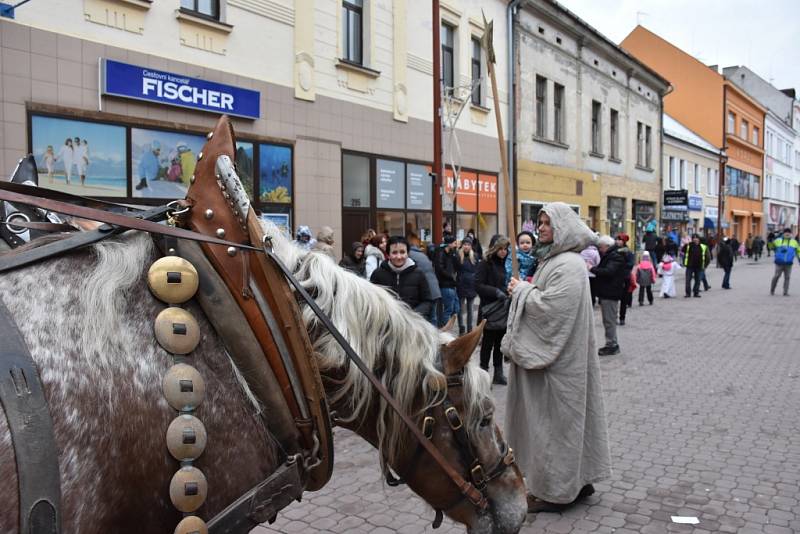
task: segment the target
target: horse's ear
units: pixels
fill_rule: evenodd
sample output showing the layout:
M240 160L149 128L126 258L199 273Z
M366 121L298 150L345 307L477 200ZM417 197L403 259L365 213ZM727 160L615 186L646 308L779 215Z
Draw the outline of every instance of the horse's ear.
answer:
M484 319L477 327L470 332L455 339L442 347L442 360L445 374L450 375L458 372L465 367L475 349L480 341L486 321Z
M457 317L456 315L451 315L450 319L448 321L444 326L440 328L440 332L448 332L452 329L455 324Z

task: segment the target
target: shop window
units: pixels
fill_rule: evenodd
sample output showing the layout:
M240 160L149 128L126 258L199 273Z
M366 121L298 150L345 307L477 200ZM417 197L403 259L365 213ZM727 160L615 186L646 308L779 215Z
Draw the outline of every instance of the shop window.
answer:
M343 59L349 62L361 65L363 64L363 42L364 0L342 0L342 10L341 14L342 28L342 45Z
M406 215L405 234L408 238L417 237L420 241L427 242L432 241L432 213L428 212L408 212Z
M191 14L199 15L210 19L220 20L220 0L181 0L180 5L181 9L185 11L191 12Z
M342 161L343 168L342 172L343 192L342 194L343 206L347 207L366 208L370 207L370 160L366 157L347 154L342 154Z
M623 198L609 196L607 200L607 215L609 226L609 234L613 236L625 231L625 199Z
M292 152L290 147L281 145L259 144L259 150L260 170L259 168L260 202L266 204L291 204L293 192L292 187Z
M469 230L478 227L477 220L477 215L473 213L460 213L456 215L456 223L455 234L457 239L460 240L464 238Z
M380 233L385 233L391 236L396 235L405 235L405 217L403 211L377 211L377 226L376 230Z
M140 198L171 199L184 198L187 192L191 177L194 173L197 155L202 149L206 141L205 136L160 130L131 128L132 196Z
M432 185L431 167L417 164L406 164L406 171L407 180L406 189L407 193L406 208L416 210L431 210L433 198L432 193Z
M405 186L406 180L405 165L403 162L391 160L376 159L376 207L381 208L404 209L406 199Z

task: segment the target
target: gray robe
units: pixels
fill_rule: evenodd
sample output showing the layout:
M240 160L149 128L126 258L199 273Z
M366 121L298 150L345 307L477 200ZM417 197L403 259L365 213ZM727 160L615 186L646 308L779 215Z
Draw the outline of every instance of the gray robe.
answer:
M554 243L548 255L540 262L532 284L520 282L513 291L507 331L501 349L511 360L507 400L505 435L525 476L528 491L538 498L555 503L568 503L574 500L583 486L611 476L611 464L591 301L586 265L578 252L596 241L596 237L565 203L552 203L541 209L550 216L554 234Z

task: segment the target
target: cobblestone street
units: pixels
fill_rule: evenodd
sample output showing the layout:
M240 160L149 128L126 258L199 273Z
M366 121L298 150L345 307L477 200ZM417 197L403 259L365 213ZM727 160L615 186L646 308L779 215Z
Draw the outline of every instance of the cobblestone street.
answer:
M654 306L634 306L619 333L622 354L601 360L614 468L613 478L595 485L598 493L563 514L529 515L522 533L617 533L711 532L776 534L800 532L800 330L800 268L794 267L793 294L788 298L769 295L769 282L774 268L768 257L757 263L741 260L734 266L730 291L720 290L721 270L708 269L712 289L699 298L683 299L683 279L678 280L678 299L657 299ZM360 438L339 428L335 438L336 461L333 478L325 488L286 508L273 525L255 528L254 534L335 532L383 534L432 532L433 511L406 488L390 488L381 479L376 452ZM698 517L697 526L672 524L672 515ZM464 532L464 528L445 519L438 533ZM502 423L506 388L494 387ZM598 341L603 340L599 311L596 320Z

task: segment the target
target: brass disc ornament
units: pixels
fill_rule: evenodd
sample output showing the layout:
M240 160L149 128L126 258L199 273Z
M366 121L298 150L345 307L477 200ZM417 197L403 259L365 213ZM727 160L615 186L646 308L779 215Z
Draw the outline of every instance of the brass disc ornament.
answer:
M179 461L192 461L198 458L204 451L207 441L207 433L203 424L199 419L192 415L186 414L181 414L174 419L168 428L166 436L167 447L173 457Z
M179 411L193 410L203 401L205 393L205 386L203 378L195 368L187 364L179 363L174 365L168 370L163 379L162 384L164 396L171 407Z
M187 516L177 525L174 534L208 534L208 528L205 522L197 516Z
M155 319L155 337L160 346L172 354L184 355L194 350L200 341L200 331L198 323L191 313L180 307L168 307L161 311Z
M199 278L196 269L189 261L177 256L166 256L159 259L152 264L148 272L148 284L152 293L160 300L168 304L179 304L187 301L195 295L199 285Z
M175 508L182 512L190 513L198 509L205 501L207 493L207 482L203 473L195 467L189 466L179 468L173 477L170 483L170 498Z

